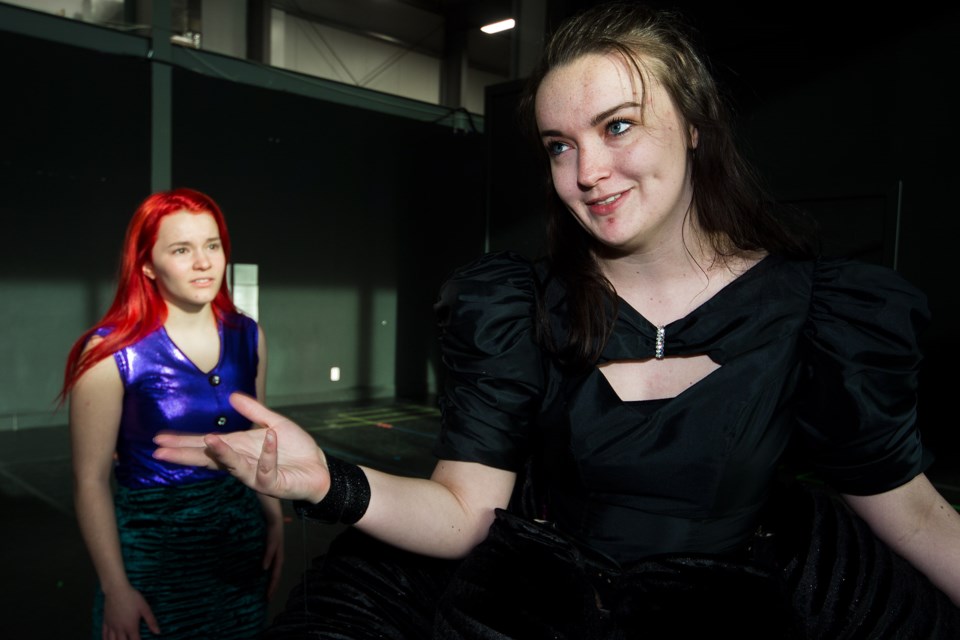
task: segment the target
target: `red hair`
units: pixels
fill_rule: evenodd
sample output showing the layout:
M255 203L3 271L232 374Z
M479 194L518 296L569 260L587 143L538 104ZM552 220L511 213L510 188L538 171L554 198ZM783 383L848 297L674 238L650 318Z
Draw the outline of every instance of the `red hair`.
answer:
M152 194L141 203L128 225L123 246L116 293L111 306L99 322L82 334L72 347L67 358L63 386L59 396L62 403L81 376L99 361L140 340L163 325L167 316L167 307L157 288L156 283L143 273L143 266L149 262L162 219L169 215L185 211L194 214L210 214L216 222L226 263L230 261L230 241L223 213L212 198L198 191L184 187ZM224 279L212 305L216 317L222 321L236 310ZM102 327L111 327L112 331L85 353L84 348L92 335Z

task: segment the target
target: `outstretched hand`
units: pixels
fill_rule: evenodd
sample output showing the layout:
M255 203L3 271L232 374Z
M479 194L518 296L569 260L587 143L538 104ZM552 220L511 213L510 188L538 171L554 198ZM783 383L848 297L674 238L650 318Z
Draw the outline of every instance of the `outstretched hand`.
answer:
M279 498L317 502L327 494L330 482L325 456L311 435L289 419L268 409L253 398L240 393L233 393L230 397L231 405L242 415L259 427L225 434L185 435L163 432L153 438L158 447L152 455L157 459L178 464L226 470L249 487L263 494Z

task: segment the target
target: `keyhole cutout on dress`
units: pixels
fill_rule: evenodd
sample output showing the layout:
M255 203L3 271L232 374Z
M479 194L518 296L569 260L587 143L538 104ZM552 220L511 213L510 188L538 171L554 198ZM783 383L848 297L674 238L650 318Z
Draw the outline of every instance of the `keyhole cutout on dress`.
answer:
M694 356L667 356L662 359L628 360L611 361L597 366L610 386L623 402L674 398L721 367L706 355Z

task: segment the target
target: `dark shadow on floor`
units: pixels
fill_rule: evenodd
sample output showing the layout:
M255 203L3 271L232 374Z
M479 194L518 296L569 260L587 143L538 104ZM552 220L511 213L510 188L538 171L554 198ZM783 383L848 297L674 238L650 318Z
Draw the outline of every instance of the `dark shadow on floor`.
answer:
M4 613L0 626L0 638L12 640L50 638L88 638L96 578L76 523L72 502L72 477L67 427L40 427L15 431L0 431L0 590L0 608ZM348 460L407 475L428 475L434 461L430 452L440 422L436 408L409 403L370 401L278 408L312 432L322 446ZM324 551L332 538L344 528L305 523L294 516L289 502L283 503L286 524L284 573L278 592L270 606L271 618L282 609L291 590L313 558Z

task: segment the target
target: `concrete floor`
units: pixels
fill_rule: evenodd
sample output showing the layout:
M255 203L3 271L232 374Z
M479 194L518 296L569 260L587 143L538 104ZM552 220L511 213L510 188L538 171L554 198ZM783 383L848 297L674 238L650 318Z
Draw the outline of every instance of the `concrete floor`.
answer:
M69 441L66 427L0 431L0 612L0 638L12 640L89 637L90 613L95 576L78 532L72 505ZM387 471L411 475L428 475L435 462L430 452L439 426L439 413L434 406L393 401L284 407L280 411L311 431L325 449L341 458ZM290 590L314 556L322 552L341 527L308 525L295 518L286 502L287 525L285 574L278 593L271 605L272 616L282 608ZM949 440L930 444L939 458L927 474L953 505L960 505L960 465Z

